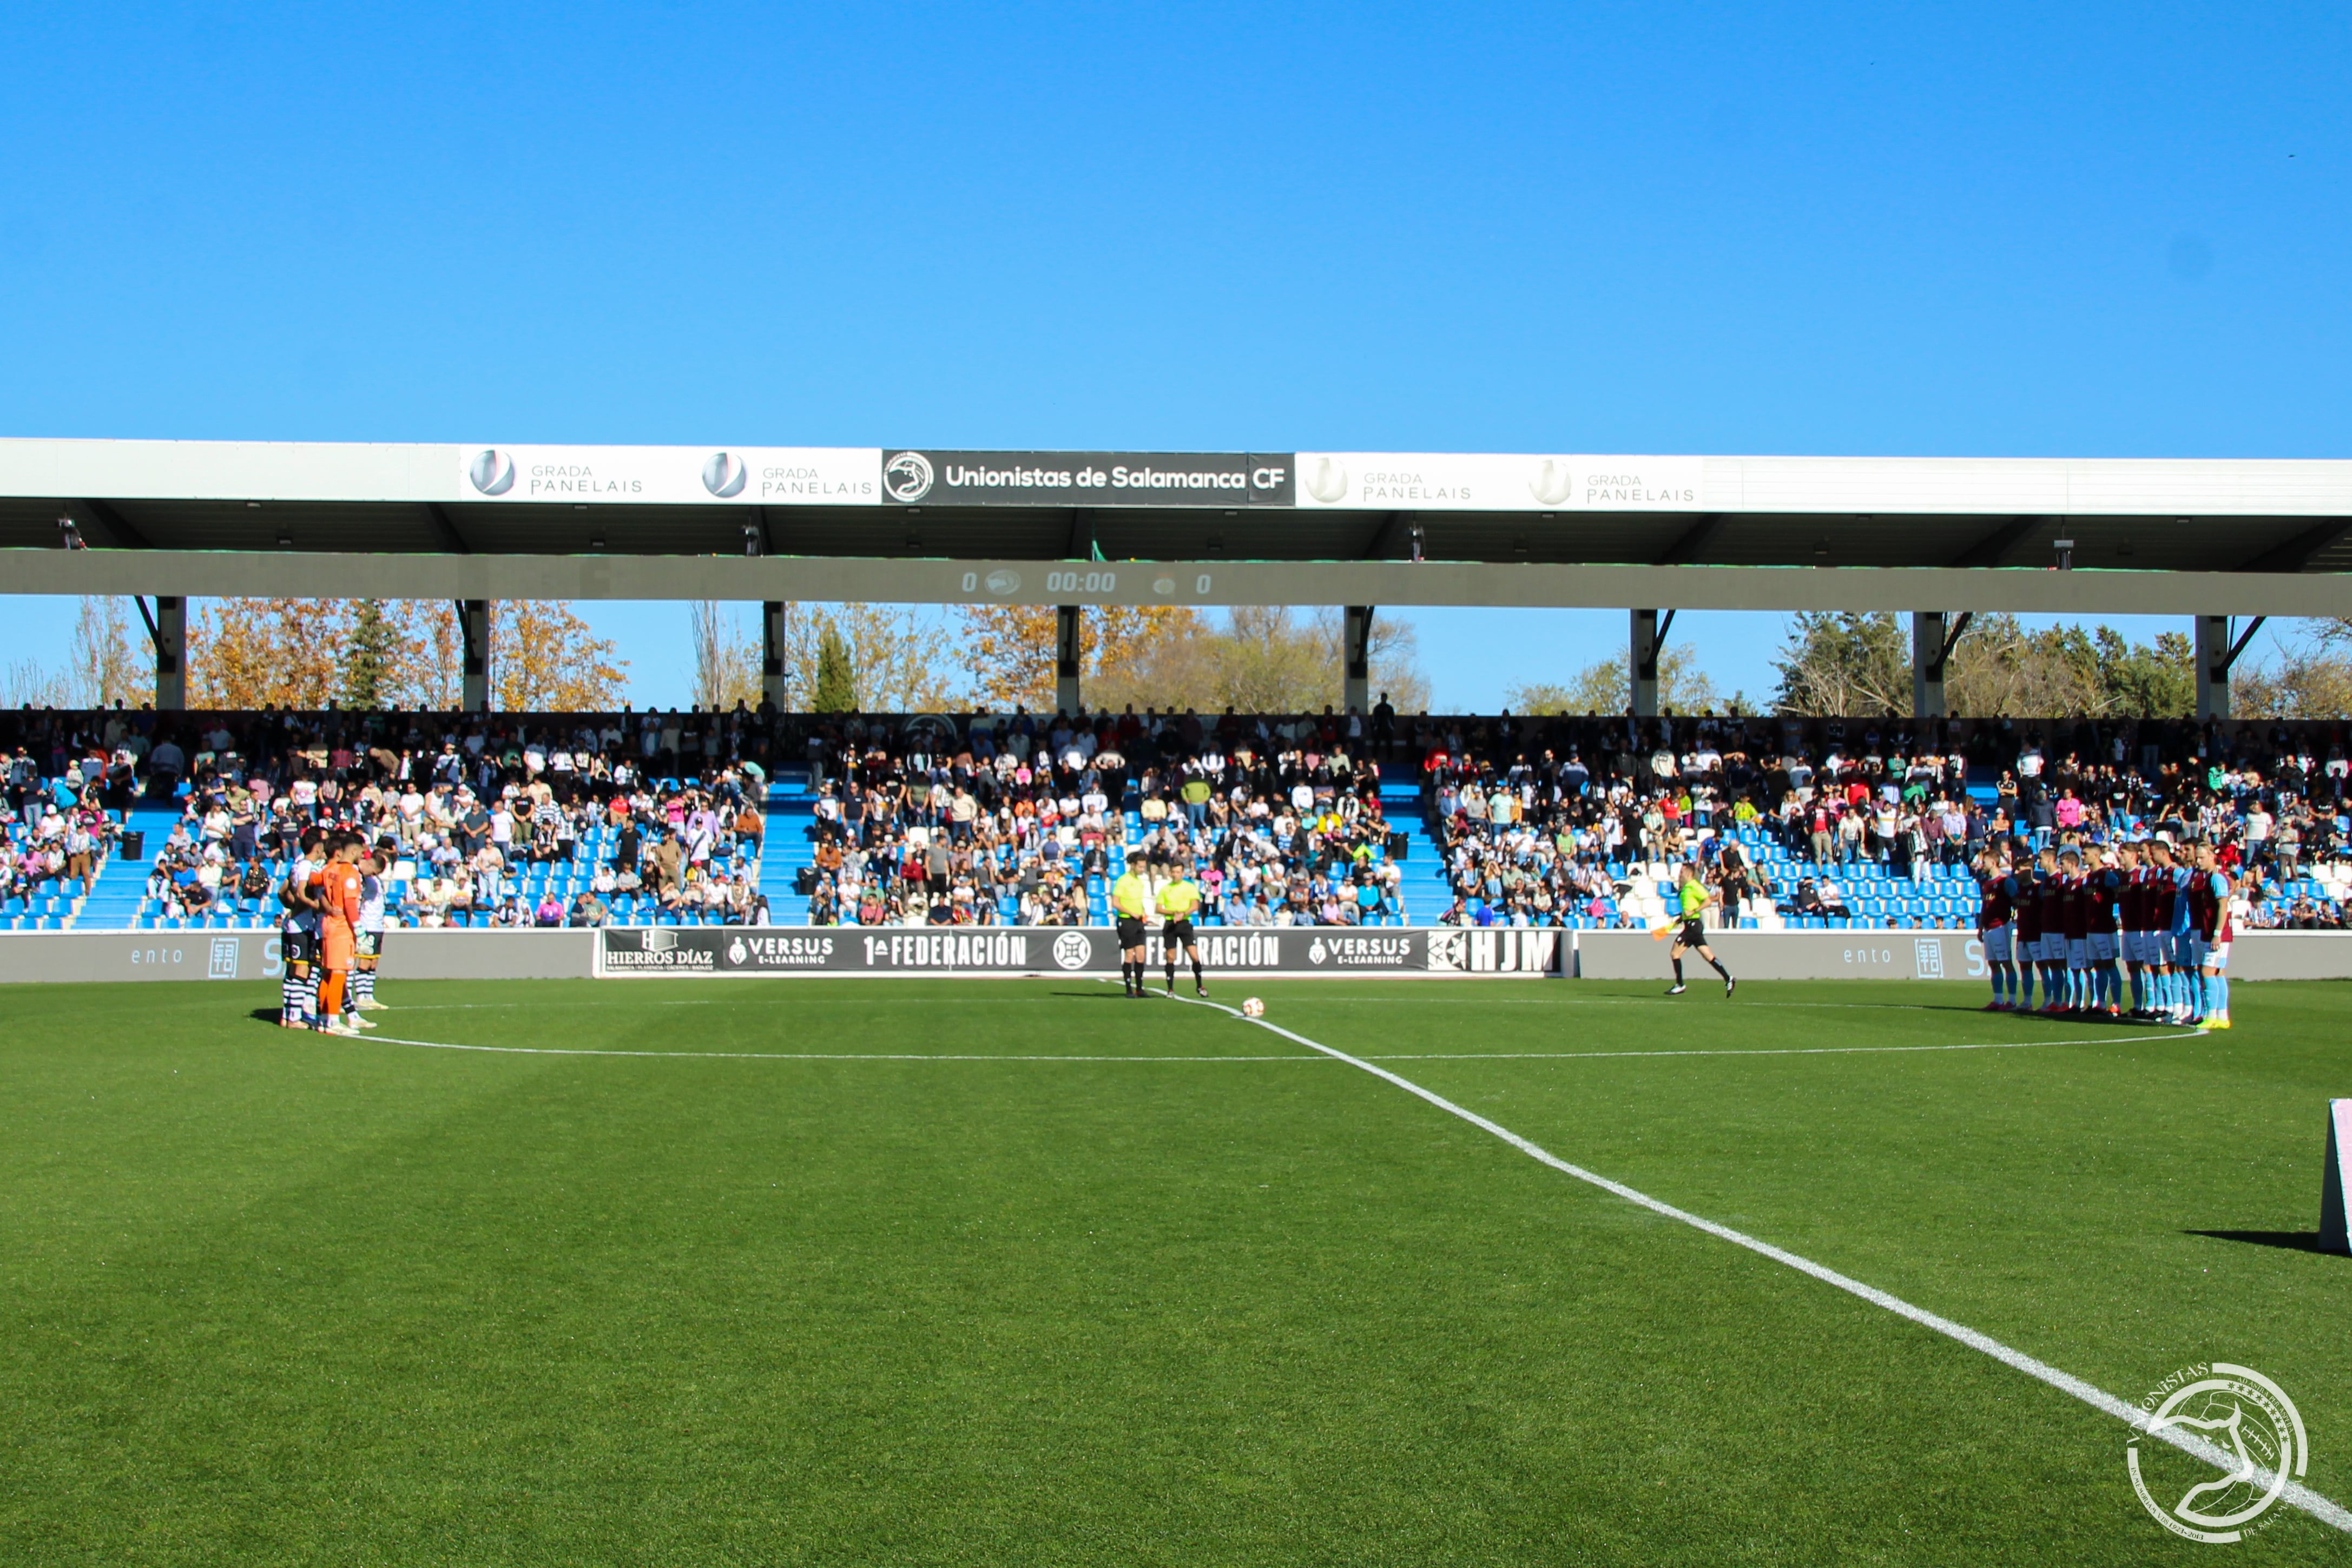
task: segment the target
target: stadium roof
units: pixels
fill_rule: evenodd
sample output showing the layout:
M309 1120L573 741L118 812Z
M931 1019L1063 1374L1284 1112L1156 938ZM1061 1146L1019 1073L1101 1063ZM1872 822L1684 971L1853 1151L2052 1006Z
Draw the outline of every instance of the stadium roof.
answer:
M1979 607L2352 614L2352 461L1936 458L1327 453L976 452L936 449L335 444L0 439L0 534L13 592L320 593L384 596L861 598L961 600L1680 605L1691 607ZM1166 572L1044 572L1044 563L1164 564ZM2055 565L2063 540L2077 570L2061 584L2008 568ZM90 550L59 552L61 517ZM1756 567L1865 569L1758 574Z

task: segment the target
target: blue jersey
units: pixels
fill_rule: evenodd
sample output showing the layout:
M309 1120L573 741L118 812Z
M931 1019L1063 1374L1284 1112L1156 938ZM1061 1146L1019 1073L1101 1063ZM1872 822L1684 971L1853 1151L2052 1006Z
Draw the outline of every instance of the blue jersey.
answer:
M2173 889L2170 914L2163 929L2174 933L2185 933L2189 930L2191 915L2189 890L2194 874L2189 867L2176 865L2170 871L2169 878Z

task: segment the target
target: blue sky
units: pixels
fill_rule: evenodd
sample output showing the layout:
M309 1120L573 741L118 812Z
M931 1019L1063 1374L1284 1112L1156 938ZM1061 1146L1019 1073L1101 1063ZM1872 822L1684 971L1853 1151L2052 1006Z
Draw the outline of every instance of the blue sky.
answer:
M119 6L106 15L10 6L0 30L0 435L1206 448L2351 457L2352 21L2340 6L992 5L782 7L644 3L623 6ZM1441 705L1492 708L1511 679L1491 613L1417 615ZM628 644L642 701L683 699L688 654L681 611L618 605L595 614ZM1558 676L1616 649L1622 616L1514 618L1507 642L1530 676ZM1679 622L1720 684L1759 691L1777 620L1720 615ZM70 606L9 600L0 664L57 649Z

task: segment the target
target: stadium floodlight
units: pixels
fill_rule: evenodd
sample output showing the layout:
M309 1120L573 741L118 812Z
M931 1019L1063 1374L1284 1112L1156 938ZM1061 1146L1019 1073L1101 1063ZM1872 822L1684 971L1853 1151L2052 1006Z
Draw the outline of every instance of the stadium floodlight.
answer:
M2056 569L2062 571L2071 570L2074 541L2071 539L2060 539L2053 541L2056 557Z

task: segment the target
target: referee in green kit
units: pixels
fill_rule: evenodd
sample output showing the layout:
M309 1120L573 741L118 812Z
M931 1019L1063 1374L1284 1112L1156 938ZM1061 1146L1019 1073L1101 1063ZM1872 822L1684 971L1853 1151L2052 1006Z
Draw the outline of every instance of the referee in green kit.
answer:
M1706 908L1717 896L1704 884L1694 863L1683 863L1677 892L1680 924L1670 949L1675 983L1666 994L1675 995L1685 993L1682 955L1686 951L1696 951L1725 981L1727 1000L1733 994L1737 981L1714 953L1706 938L1704 918Z
M1202 893L1188 867L1180 865L1176 877L1160 889L1157 903L1163 921L1162 936L1167 994L1172 996L1180 947L1190 963L1198 996L1206 996L1202 967L1195 938L1192 917L1202 902Z
M1145 929L1150 898L1148 886L1131 860L1111 889L1110 898L1122 959L1122 975L1129 997L1147 996Z

